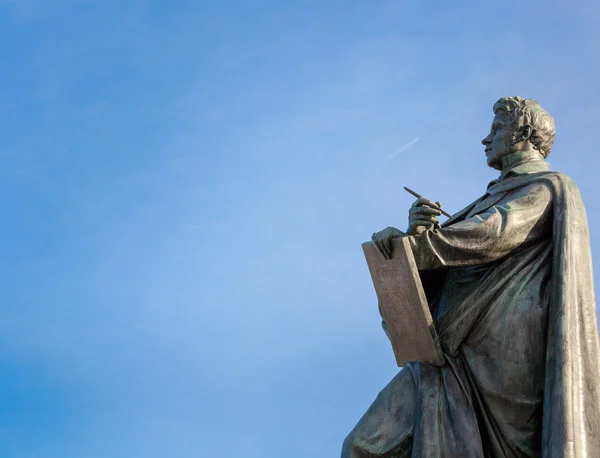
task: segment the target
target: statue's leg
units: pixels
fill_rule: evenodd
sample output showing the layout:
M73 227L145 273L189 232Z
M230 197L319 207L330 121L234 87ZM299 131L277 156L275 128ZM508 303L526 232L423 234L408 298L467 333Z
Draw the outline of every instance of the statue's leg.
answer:
M410 457L412 448L412 439L416 417L417 399L417 391L410 367L404 367L379 394L376 399L343 443L341 458L399 458Z

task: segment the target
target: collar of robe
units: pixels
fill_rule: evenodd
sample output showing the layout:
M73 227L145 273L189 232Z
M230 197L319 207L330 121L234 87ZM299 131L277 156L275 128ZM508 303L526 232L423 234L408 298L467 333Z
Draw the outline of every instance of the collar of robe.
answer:
M519 151L507 155L502 158L502 163L503 165L500 177L503 178L510 174L515 174L530 173L550 170L549 165L544 159L544 156L538 151L535 150L531 151Z
M519 151L521 152L511 153L503 158L503 164L506 163L506 165L503 169L500 176L496 179L491 181L488 185L488 189L492 186L509 177L533 173L551 171L551 166L544 158L542 154L537 151Z

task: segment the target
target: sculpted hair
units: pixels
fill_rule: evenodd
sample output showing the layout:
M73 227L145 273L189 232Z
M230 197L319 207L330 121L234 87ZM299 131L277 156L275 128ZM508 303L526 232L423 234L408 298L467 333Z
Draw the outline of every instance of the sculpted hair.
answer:
M551 115L534 99L525 99L519 96L513 97L503 97L496 102L493 107L493 113L505 113L511 122L514 129L524 125L530 125L533 131L530 140L533 145L537 149L546 157L550 154L555 137L555 122Z

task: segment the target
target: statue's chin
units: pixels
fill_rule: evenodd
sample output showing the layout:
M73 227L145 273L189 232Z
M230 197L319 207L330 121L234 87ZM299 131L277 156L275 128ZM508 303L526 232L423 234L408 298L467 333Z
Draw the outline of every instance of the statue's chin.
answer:
M498 161L497 158L492 157L488 157L487 160L487 165L492 168L497 170L501 170L501 161Z

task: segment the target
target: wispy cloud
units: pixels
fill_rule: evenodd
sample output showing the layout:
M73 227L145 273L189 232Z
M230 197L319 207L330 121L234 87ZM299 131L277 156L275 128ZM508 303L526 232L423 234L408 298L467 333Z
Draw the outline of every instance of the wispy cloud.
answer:
M381 161L379 165L381 165L393 159L403 152L409 149L410 148L420 140L420 137L416 137L409 142L393 153L389 155Z
M416 144L420 139L420 137L416 137L404 145L394 152L390 154L377 163L366 169L371 172L377 169L377 168L390 161Z

